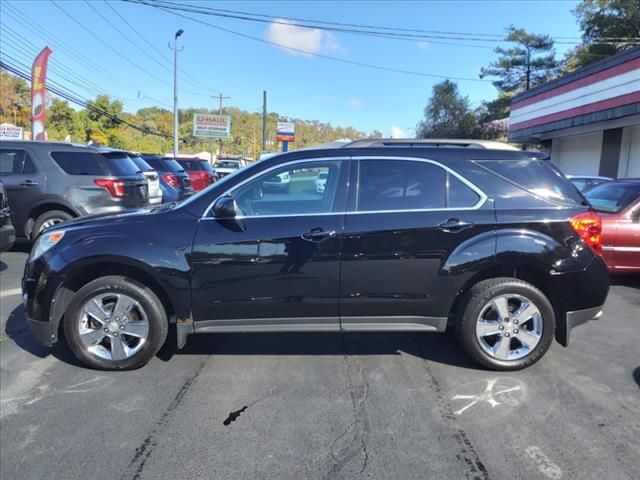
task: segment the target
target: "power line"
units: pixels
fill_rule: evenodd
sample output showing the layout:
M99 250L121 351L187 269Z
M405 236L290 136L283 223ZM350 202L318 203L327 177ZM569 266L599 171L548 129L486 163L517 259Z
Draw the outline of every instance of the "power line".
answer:
M154 102L159 105L171 108L171 106L163 101L147 95L140 96L140 89L114 76L112 70L108 70L72 47L50 32L49 32L41 25L37 24L30 19L8 2L4 2L4 6L10 9L4 12L16 22L20 24L32 33L54 47L69 55L69 59L73 61L83 68L92 73L101 72L103 80L117 87L133 91L137 94L137 102L145 98Z
M172 86L171 83L164 80L142 67L138 64L127 57L106 42L89 29L82 23L70 14L54 0L50 0L52 4L61 11L69 18L102 44L125 61L154 79L170 87Z
M85 3L99 16L124 38L130 42L134 46L144 54L144 55L152 60L170 73L173 73L171 68L159 61L154 57L148 54L148 51L141 47L125 33L117 27L98 10L88 1L84 0ZM200 94L183 89L182 89L184 91L191 94L196 95Z
M117 123L122 124L146 134L150 134L167 138L171 138L171 136L163 133L154 131L142 126L134 124L125 119L97 107L78 97L73 93L66 92L62 89L54 86L48 85L47 90L66 100L81 106L89 110L103 115ZM31 83L31 76L28 74L8 64L0 59L0 67ZM29 68L19 62L15 62L20 64L24 68ZM4 56L11 58L10 56L3 52Z
M161 57L167 61L171 63L171 60L165 53L160 50L154 45L132 25L106 0L102 0L107 6L110 9L135 33L152 49ZM221 93L216 90L209 87L203 83L199 81L187 72L182 72L184 76L190 80L183 79L194 86L216 93Z
M326 30L336 32L410 40L426 39L436 43L432 39L455 40L475 42L480 41L501 43L507 41L503 35L499 36L494 34L478 34L462 32L442 32L413 29L406 29L394 27L378 27L366 25L349 24L311 20L297 19L289 17L282 17L221 9L161 0L123 0L132 3L136 3L175 10L247 21L294 26L301 28ZM606 44L618 44L622 43L635 44L640 43L640 39L634 38L612 38L611 40L603 38L593 43ZM557 37L555 43L562 44L582 44L582 40L576 41L561 40Z
M249 39L281 48L337 62L378 70L430 78L450 79L462 81L485 82L489 81L477 78L461 77L433 74L422 72L413 71L349 60L324 54L309 51L297 48L274 42L257 37L232 30L197 19L179 13L163 7L147 4L166 12L213 28L222 31L241 37ZM133 2L137 4L143 2Z
M95 95L107 94L111 97L122 102L123 98L110 94L94 83L81 77L63 65L55 61L55 57L49 60L49 70L69 82L89 93ZM30 61L36 56L40 48L0 21L1 28L10 32L11 36L6 37L2 40L7 44L26 57ZM27 51L25 47L31 47L34 51ZM65 76L67 75L75 76L75 79ZM23 43L13 40L14 37ZM78 80L81 80L85 83L78 83Z

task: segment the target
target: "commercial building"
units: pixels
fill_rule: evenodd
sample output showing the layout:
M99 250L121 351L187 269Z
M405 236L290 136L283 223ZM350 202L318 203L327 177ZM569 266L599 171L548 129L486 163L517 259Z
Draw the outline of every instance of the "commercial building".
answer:
M541 144L550 154L551 160L567 174L586 174L601 175L619 178L640 177L640 47L635 47L587 66L518 95L512 101L509 123L509 142Z

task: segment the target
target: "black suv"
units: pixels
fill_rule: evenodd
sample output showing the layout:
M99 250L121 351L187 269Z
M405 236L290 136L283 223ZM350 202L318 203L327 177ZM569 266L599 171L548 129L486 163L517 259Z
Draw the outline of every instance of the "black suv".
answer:
M33 239L44 229L69 219L85 215L105 213L115 213L126 209L144 206L149 203L147 182L137 166L123 153L102 154L98 149L87 146L58 142L14 141L0 141L0 177L6 189L8 202L11 208L17 236Z
M255 163L228 176L179 205L169 204L154 209L88 220L78 219L44 233L36 242L25 269L23 289L28 321L37 337L49 346L58 340L60 327L73 352L86 364L99 369L129 369L145 364L165 342L169 327L176 328L178 349L192 333L310 331L444 331L453 325L465 351L482 366L499 370L516 370L532 364L545 354L554 337L566 347L571 328L600 316L610 283L601 255L600 219L572 184L541 154L466 146L378 140L351 144L344 148L290 152ZM283 173L290 177L291 189L286 193L271 194L262 187ZM327 177L322 193L315 187L318 177Z

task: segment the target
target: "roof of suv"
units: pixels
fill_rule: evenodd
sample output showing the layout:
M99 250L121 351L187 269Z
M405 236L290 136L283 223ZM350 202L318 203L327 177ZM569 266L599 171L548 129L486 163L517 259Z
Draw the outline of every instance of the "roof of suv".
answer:
M388 146L373 145L369 146L344 147L327 149L301 149L279 154L259 160L260 163L272 163L277 164L289 160L293 160L318 157L331 157L342 158L351 156L356 157L374 156L379 157L413 157L444 161L473 160L519 160L532 159L549 160L549 155L543 152L516 150L475 148L452 146L447 147L439 146L431 146L424 148L419 146L411 147L406 145Z
M503 150L519 151L519 149L508 144L501 142L489 140L469 139L361 139L349 143L345 143L342 148L384 147L445 147Z
M3 146L12 147L10 146L19 147L54 147L58 148L81 149L92 151L100 151L95 146L82 144L59 141L43 141L21 140L2 140L1 143Z

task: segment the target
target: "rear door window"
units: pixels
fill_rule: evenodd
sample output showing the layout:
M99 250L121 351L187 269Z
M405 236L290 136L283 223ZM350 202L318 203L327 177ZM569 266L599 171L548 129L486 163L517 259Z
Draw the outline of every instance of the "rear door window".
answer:
M450 208L471 208L478 204L480 197L477 193L456 176L439 166L428 162L404 160L374 160L360 160L360 175L357 206L358 211L421 210L428 210Z
M0 175L4 176L8 175L29 174L36 173L36 169L34 164L28 153L26 151L17 149L2 149L0 152Z
M536 159L520 159L516 160L489 160L475 161L482 167L539 197L555 203L567 205L583 205L583 199L575 186L548 160Z

